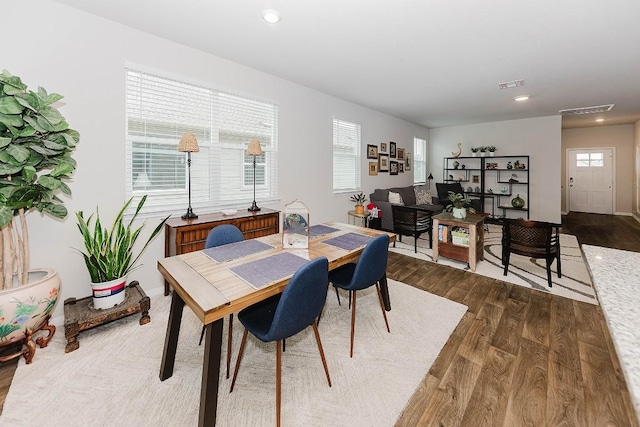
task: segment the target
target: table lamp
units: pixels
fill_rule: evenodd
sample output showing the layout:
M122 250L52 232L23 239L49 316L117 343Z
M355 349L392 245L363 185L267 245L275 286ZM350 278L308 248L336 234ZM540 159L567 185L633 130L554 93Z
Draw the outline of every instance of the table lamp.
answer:
M181 138L178 147L178 152L187 152L188 176L188 193L189 203L187 211L183 216L182 214L182 219L192 219L198 217L193 211L191 205L191 172L190 174L191 166L191 152L199 152L199 148L197 140L193 133L184 133Z
M246 153L253 156L253 201L252 206L247 211L256 212L262 210L257 206L255 198L256 179L256 156L259 156L263 154L260 144L260 140L254 139L249 141L249 144Z

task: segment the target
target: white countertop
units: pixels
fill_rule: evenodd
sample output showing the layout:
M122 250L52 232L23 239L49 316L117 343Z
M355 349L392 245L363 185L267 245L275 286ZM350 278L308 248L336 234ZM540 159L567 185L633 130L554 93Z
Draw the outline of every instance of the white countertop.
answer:
M640 253L587 245L582 245L593 279L595 288L617 352L619 357L631 397L635 405L636 412L640 417Z

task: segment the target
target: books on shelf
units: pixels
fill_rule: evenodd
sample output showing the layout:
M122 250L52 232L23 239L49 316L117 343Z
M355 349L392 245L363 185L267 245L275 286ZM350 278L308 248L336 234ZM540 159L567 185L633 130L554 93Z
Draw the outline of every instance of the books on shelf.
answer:
M469 245L469 228L457 226L458 227L452 227L451 234L451 239L452 243L456 245L468 247Z
M445 225L439 224L438 229L438 241L443 242L448 242L448 236L449 232L448 230L449 226Z

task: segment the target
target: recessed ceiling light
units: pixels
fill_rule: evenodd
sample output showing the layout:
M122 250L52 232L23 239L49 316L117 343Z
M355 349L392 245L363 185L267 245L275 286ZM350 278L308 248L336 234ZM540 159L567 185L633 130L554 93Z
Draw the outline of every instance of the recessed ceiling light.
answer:
M527 95L523 95L515 97L514 96L514 100L520 102L525 101L529 99L529 96Z
M263 19L268 23L273 24L279 23L281 19L281 15L278 11L271 9L267 9L262 12Z
M521 79L519 80L509 81L507 82L499 83L499 88L501 89L505 89L523 86L524 85L524 81L525 80Z
M602 122L605 120L603 118L599 118L594 121L598 122Z

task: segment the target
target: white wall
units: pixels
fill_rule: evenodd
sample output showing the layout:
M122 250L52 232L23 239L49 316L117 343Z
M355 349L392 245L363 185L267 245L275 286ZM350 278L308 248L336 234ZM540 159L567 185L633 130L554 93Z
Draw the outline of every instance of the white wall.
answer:
M496 156L513 155L530 155L530 194L529 211L530 219L557 222L561 222L561 174L561 116L555 116L536 118L431 129L429 147L429 171L433 173L434 182L442 182L443 157L450 157L452 152L457 151L457 144L462 143L462 156L471 156L471 147L493 145L497 147Z
M279 210L287 203L297 198L308 204L312 223L334 220L346 222L346 211L352 208L347 195L332 196L332 120L334 116L362 124L363 151L368 144L393 141L409 152L413 152L413 136L429 139L429 130L386 115L309 89L255 70L158 38L47 0L35 0L27 2L8 2L4 5L2 30L6 40L0 47L3 68L20 77L33 89L40 86L64 96L60 110L72 127L80 132L81 141L74 155L79 165L70 186L74 195L65 203L71 215L61 222L32 212L29 217L33 267L48 266L57 269L63 282L61 298L53 316L62 316L62 300L71 297L84 297L90 294L89 277L81 257L72 248L83 247L73 214L77 210L92 211L99 205L102 219L111 218L125 200L125 63L135 63L164 74L207 84L217 88L277 103L279 107L279 189L282 203L271 207ZM144 265L129 277L139 281L149 294L162 288L162 279L156 268L156 261L164 255L164 235L160 235L143 258ZM377 188L412 184L412 174L368 176L368 162L364 154L362 164L362 187L366 194Z

